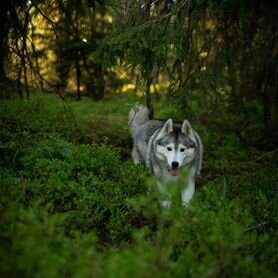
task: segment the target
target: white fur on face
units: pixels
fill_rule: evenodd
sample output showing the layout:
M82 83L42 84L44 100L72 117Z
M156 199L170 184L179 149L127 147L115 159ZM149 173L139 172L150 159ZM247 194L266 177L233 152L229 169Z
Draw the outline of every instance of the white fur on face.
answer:
M161 160L167 159L168 166L172 168L172 162L176 161L177 162L179 163L179 167L184 164L190 162L193 158L195 150L196 149L191 147L189 148L182 144L179 144L177 148L173 143L172 143L165 146L159 145L157 145L157 149L158 157Z

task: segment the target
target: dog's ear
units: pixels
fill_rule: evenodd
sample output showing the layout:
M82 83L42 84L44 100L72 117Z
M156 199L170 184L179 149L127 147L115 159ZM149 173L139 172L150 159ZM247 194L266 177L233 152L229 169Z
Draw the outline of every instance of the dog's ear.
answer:
M158 135L158 138L161 138L167 135L172 132L173 132L173 122L171 118L167 120L164 125L160 131Z
M184 121L182 125L181 131L191 139L194 141L195 141L194 138L193 131L190 124L188 120L184 120Z

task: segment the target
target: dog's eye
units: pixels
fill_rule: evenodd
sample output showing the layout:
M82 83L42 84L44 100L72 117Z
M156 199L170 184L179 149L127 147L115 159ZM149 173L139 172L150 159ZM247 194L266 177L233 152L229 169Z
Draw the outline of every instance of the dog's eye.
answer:
M172 148L171 147L167 147L168 152L169 151L172 151Z
M185 148L181 148L180 151L180 152L184 152L185 150Z
M195 148L195 144L193 143L189 145L189 148Z

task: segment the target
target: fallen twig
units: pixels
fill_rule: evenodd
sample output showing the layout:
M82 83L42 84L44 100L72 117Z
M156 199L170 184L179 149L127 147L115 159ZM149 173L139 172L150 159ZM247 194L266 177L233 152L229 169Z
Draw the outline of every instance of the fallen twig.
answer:
M263 226L264 226L270 222L263 222L261 223L260 223L256 225L250 227L245 230L245 232L248 232L254 230Z
M265 156L273 154L278 151L278 147L277 149L275 149L271 151L267 152L253 160L252 162L255 162L265 157Z

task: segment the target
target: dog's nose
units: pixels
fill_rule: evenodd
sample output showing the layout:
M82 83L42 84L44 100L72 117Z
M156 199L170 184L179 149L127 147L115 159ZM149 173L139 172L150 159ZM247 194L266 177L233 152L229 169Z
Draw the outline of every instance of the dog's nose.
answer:
M172 164L173 169L174 168L178 168L179 164L177 161L173 161Z

